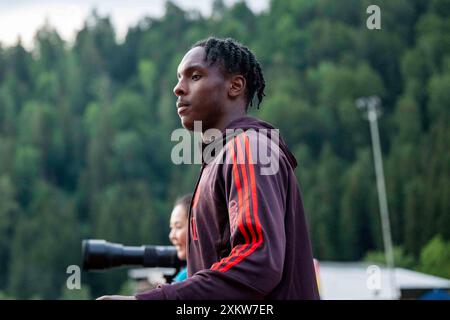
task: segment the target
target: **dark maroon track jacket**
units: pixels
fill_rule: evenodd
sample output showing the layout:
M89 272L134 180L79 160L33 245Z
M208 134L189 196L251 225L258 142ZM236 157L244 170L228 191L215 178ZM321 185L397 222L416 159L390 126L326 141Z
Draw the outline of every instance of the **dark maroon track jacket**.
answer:
M294 172L297 162L280 137L278 140L271 124L246 116L231 122L224 131L221 139L217 139L208 145L203 145L203 155L209 154L208 161L204 160L191 205L189 215L190 224L187 251L188 279L178 283L161 285L156 289L136 295L137 299L180 299L184 300L201 299L319 299L308 229L299 187Z

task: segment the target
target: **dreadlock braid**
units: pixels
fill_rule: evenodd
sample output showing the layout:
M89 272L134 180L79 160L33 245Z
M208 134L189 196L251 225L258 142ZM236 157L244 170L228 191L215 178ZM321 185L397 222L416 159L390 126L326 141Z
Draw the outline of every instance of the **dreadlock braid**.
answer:
M231 38L221 39L213 37L198 41L191 47L203 47L206 52L205 60L210 62L211 66L217 62L221 63L225 71L229 74L241 74L246 80L246 95L247 103L246 108L253 105L253 100L256 93L258 101L257 109L265 96L264 90L265 88L265 82L261 67L255 56L248 48Z

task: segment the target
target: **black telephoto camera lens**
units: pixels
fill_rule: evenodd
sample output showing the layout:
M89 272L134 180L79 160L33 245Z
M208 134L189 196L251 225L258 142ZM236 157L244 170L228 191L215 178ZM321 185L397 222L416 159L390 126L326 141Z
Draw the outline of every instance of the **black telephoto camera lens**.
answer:
M163 267L178 268L185 265L185 261L180 260L177 256L177 252L175 246L157 246L153 245L141 246L123 246L122 244L110 243L104 240L92 239L82 241L83 270L96 270L129 265L138 265L144 267Z

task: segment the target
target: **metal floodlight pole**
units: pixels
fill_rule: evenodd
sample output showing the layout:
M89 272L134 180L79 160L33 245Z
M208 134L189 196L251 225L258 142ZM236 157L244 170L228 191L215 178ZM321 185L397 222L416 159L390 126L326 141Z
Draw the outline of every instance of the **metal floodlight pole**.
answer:
M374 163L376 176L380 213L381 218L383 239L386 261L389 273L389 279L391 287L391 294L393 299L398 299L400 296L395 277L394 260L393 248L391 234L389 214L387 200L385 183L383 166L378 124L378 113L380 104L380 100L376 95L371 97L367 97L359 98L356 102L357 108L366 110L368 119L370 126Z

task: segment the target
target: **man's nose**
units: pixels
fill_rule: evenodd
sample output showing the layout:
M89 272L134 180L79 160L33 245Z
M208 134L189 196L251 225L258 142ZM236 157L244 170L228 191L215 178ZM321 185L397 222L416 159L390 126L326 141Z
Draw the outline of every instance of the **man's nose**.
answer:
M186 95L187 91L182 81L178 81L177 85L174 87L173 92L177 97L181 96Z

